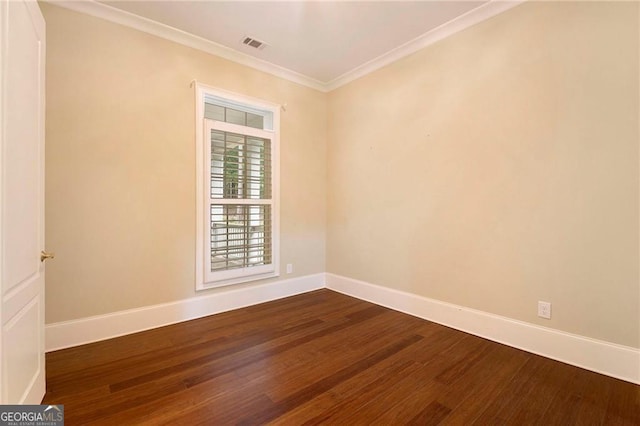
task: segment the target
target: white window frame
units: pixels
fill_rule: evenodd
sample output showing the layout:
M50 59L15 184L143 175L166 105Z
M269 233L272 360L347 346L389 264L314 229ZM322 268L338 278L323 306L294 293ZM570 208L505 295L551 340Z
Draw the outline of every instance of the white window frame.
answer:
M279 250L280 243L279 232L280 226L279 185L280 181L279 162L280 105L196 83L196 186L196 290L203 290L279 276L279 265L280 261ZM271 203L272 253L272 265L265 265L211 272L210 230L211 226L209 214L210 204L215 202L210 200L210 142L207 129L211 128L263 138L271 140L271 191L272 199ZM257 110L271 112L273 116L272 130L256 129L239 125L207 119L204 116L205 99L207 95L219 98ZM260 200L241 200L234 200L234 204L260 204Z

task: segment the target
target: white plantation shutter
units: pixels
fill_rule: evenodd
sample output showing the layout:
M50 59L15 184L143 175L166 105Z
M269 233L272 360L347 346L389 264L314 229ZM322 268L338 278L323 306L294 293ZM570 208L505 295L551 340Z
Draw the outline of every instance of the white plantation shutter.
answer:
M277 189L274 183L277 161L277 134L274 130L274 118L278 118L277 110L270 110L205 93L202 108L202 182L200 203L203 235L201 243L203 273L199 289L225 285L277 275L277 240Z

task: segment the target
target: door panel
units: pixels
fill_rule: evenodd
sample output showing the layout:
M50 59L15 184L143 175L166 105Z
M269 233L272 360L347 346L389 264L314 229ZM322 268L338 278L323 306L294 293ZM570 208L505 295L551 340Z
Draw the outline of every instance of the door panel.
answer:
M36 1L0 1L1 33L1 64L2 100L0 104L1 120L1 195L2 201L0 237L1 243L0 254L1 300L0 309L2 322L1 333L0 403L40 404L45 391L44 356L44 289L45 269L40 260L40 251L44 249L44 81L45 25Z
M8 322L4 327L3 334L5 345L5 351L3 356L10 367L7 371L8 392L7 401L20 401L36 382L44 369L40 355L39 339L41 303L40 297L36 297Z
M26 2L9 2L8 9L9 27L6 84L5 135L8 141L5 146L4 173L5 200L11 204L4 212L5 245L11 249L4 252L4 295L16 286L37 280L40 272L38 252L40 245L39 202L39 161L33 161L39 158L39 143L23 143L23 141L37 141L39 129L34 120L37 116L39 97L38 93L40 45Z

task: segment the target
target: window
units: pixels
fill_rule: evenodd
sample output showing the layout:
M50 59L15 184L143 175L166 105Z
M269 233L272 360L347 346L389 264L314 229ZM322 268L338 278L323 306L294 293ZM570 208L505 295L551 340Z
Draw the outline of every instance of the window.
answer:
M197 199L197 226L196 289L205 289L275 276L279 274L278 249L279 236L278 203L278 148L279 106L214 89L198 84L196 88L196 107Z

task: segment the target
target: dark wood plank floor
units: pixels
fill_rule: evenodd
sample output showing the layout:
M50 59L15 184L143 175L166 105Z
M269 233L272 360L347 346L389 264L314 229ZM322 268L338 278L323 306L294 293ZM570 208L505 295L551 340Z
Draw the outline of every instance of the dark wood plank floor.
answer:
M640 386L590 372L489 341L327 290L318 291L162 328L47 354L47 392L44 403L65 405L66 425L95 424L117 425L140 424L219 425L229 424L319 424L354 425L358 424L481 425L640 425Z

